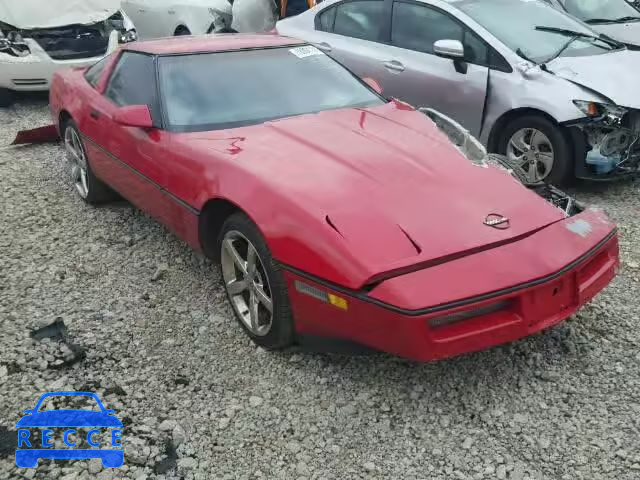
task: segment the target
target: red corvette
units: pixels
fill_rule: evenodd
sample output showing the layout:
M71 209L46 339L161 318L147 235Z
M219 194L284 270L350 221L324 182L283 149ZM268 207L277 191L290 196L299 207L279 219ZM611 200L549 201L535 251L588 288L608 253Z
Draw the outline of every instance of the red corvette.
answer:
M378 93L374 82L363 82L314 47L276 35L229 35L179 38L129 44L92 67L57 73L51 88L51 112L67 149L75 190L89 203L106 201L118 193L161 222L195 248L220 261L226 292L241 326L254 341L265 348L285 347L302 334L347 339L411 359L432 360L477 350L524 337L565 320L609 283L618 268L617 230L601 211L580 208L572 199L549 187L525 187L502 169L471 160L426 115Z

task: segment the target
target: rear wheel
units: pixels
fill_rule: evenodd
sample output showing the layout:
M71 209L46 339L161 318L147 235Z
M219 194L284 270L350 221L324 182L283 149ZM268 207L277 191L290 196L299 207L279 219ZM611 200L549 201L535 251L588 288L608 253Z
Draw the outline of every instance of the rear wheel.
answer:
M75 123L70 119L62 125L64 143L72 181L76 191L81 198L88 203L93 204L102 203L113 199L117 196L110 188L96 177L91 169L89 161L83 141Z
M510 122L506 125L500 138L499 147L499 152L507 157L510 165L531 184L543 181L547 183L558 184L566 184L573 176L573 168L574 164L571 147L567 139L559 127L549 120L541 116L533 115L525 115Z
M4 88L0 88L0 107L8 107L12 105L13 101L13 94L11 90Z
M229 300L239 323L250 338L257 344L266 349L278 349L290 345L294 339L293 321L285 282L281 273L274 264L266 243L255 224L243 213L235 213L226 220L222 228L218 242L223 283Z

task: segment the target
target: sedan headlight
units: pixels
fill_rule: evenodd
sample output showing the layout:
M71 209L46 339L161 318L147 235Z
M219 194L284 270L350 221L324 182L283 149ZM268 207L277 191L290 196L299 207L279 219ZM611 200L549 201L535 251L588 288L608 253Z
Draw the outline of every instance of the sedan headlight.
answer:
M120 34L119 39L119 43L124 44L122 43L127 43L132 42L138 40L138 35L136 31L137 30L129 30L125 32Z
M627 112L626 108L615 105L582 100L573 100L574 105L587 116L591 118L596 118L605 116L609 116L620 120Z
M31 53L29 48L20 34L15 31L10 31L5 34L1 29L0 32L0 52L19 57L27 56Z

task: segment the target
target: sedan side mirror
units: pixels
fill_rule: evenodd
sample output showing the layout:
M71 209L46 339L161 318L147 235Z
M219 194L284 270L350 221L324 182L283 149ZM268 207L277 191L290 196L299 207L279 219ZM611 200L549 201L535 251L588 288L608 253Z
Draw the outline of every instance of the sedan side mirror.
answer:
M434 43L433 50L436 55L454 60L462 60L465 55L464 46L460 41L456 40L445 39L443 40L439 40Z
M149 108L147 105L133 105L121 107L115 113L113 118L116 123L126 126L145 128L153 128L153 122Z
M383 94L383 90L380 84L374 79L369 77L366 77L362 79L364 83L365 83L372 89L379 94Z

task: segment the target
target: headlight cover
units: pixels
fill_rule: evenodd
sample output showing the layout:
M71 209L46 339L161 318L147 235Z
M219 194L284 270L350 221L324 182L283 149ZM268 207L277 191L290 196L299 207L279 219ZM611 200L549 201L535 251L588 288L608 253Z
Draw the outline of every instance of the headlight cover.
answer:
M28 55L31 53L29 48L18 31L10 31L6 34L0 29L0 53L3 53L18 57L23 57Z
M628 111L626 108L615 105L583 100L573 100L574 105L589 118L597 118L607 116L617 119L621 119Z
M136 31L132 29L120 34L119 38L119 42L120 44L132 42L138 40L138 35Z

